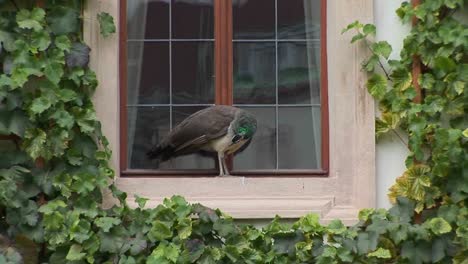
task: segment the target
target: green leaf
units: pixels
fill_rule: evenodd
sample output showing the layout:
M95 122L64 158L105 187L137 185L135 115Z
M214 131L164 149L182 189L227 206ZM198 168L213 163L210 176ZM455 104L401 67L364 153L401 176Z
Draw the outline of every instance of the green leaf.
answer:
M300 218L294 225L294 227L299 227L302 229L306 232L310 232L315 233L321 232L323 230L323 226L319 223L319 217L316 213L312 213L307 215Z
M411 264L416 264L429 263L431 260L431 247L430 243L421 241L415 244L413 241L405 241L402 246L401 252L401 256L405 259L409 260Z
M347 26L346 28L342 30L342 34L352 29L359 29L363 27L363 25L358 21L356 21L348 25Z
M381 259L390 259L392 257L390 251L387 249L382 248L378 248L376 251L368 253L367 256L369 257L373 257Z
M107 37L116 32L116 28L114 22L113 17L107 13L103 12L102 12L97 15L97 16L100 26L100 32L102 36Z
M364 69L368 72L372 72L376 69L375 68L379 63L379 57L377 55L373 54L372 54L367 61L364 61L363 65L362 65Z
M82 68L87 67L87 66L89 62L89 57L90 49L87 45L83 43L76 42L74 43L73 43L69 53L66 54L66 62L67 66L72 68L74 67L78 67Z
M34 8L34 9L30 11L25 9L22 9L17 13L16 18L19 27L25 29L32 29L35 31L39 31L43 29L42 22L43 24L45 16L45 12L43 9L39 8Z
M400 221L405 222L409 222L411 221L414 214L415 202L408 199L409 198L403 197L397 197L396 201L396 205L395 205L389 210L389 214L395 217Z
M369 217L374 213L375 209L371 208L368 208L360 210L358 216L359 220L364 221L370 220L369 219Z
M121 220L117 218L111 217L99 217L101 218L97 218L94 223L105 232L109 232L109 231L112 227L120 224L121 222Z
M6 110L0 110L0 134L7 135L14 134L23 137L25 133L25 130L31 126L31 123L27 115L23 111L19 110L10 111Z
M39 212L43 213L44 214L51 214L60 208L65 208L66 206L65 202L61 200L55 199L57 200L50 201L44 205L43 205L39 208Z
M73 261L77 261L83 259L84 256L86 256L86 253L82 253L82 248L81 246L77 244L73 244L70 248L70 249L66 257L67 260Z
M357 41L361 40L365 38L365 35L361 33L358 33L352 37L351 42L351 43L355 43Z
M387 88L387 80L383 75L379 74L372 74L372 75L368 80L366 85L369 92L369 93L377 99L382 99L384 96L386 92Z
M25 132L25 139L26 139L23 144L23 146L29 155L34 159L38 158L39 157L44 153L44 149L47 137L45 132L43 130L37 129L30 129Z
M452 230L452 228L448 222L445 219L439 217L433 218L427 223L434 234L439 235L443 234L448 233Z
M373 43L371 46L371 48L374 53L383 57L387 60L392 51L392 48L388 42L384 41L380 41L380 42Z
M345 232L347 230L343 223L339 220L332 220L327 227L328 232L329 232L332 234L341 234Z
M47 16L47 20L53 33L57 35L61 35L78 32L80 26L79 15L79 11L73 8L68 7L64 6L57 6L57 5L48 12Z
M395 88L401 91L404 91L409 88L412 84L412 76L410 71L406 69L399 69L392 72L391 76Z
M456 81L452 84L454 88L454 89L458 95L461 95L464 91L466 86L466 82L462 81Z
M39 51L44 51L49 47L51 43L51 39L49 33L45 31L38 31L40 32L35 32L32 36L31 47L38 50Z
M96 113L90 109L86 109L84 110L75 108L74 110L73 108L75 119L75 120L83 133L90 133L94 131L94 128L97 120Z
M137 195L134 195L135 199L135 202L138 204L139 208L143 209L145 207L146 203L149 199L147 198L141 197Z
M30 108L29 108L33 114L40 114L42 113L51 107L53 102L48 98L44 96L42 96L33 100Z
M66 111L64 110L57 110L59 111L55 111L51 116L57 123L60 127L67 129L71 129L73 126L75 122L72 115Z
M189 238L192 233L192 220L189 218L184 218L180 220L179 221L177 227L178 232L178 236L182 239L186 239Z
M456 70L457 66L453 59L446 57L437 57L436 59L435 57L434 69L438 77L443 77L447 75L447 74Z
M466 128L463 132L463 136L466 138L468 138L468 128Z
M50 62L45 65L44 73L45 75L52 83L57 84L59 83L64 73L64 71L63 67L60 63L54 62Z
M12 85L11 83L12 88L18 88L24 86L24 84L28 81L30 76L34 75L40 77L44 74L43 73L37 69L33 68L21 67L14 67L11 75Z
M13 34L9 32L1 30L0 31L0 41L1 45L0 46L0 51L2 46L6 51L11 52L15 50L16 48L16 46L14 44L15 40Z
M150 240L155 241L161 241L169 238L172 237L173 232L172 232L170 223L165 222L157 220L153 222L151 230L150 230L148 235L149 235Z
M366 24L365 26L364 24L363 31L365 35L371 35L375 36L376 32L376 28L375 25L371 24Z
M376 129L375 127L377 137L381 136L383 134L388 133L388 132L396 129L400 123L400 115L389 112L384 112L386 113L382 113L381 117L376 119Z

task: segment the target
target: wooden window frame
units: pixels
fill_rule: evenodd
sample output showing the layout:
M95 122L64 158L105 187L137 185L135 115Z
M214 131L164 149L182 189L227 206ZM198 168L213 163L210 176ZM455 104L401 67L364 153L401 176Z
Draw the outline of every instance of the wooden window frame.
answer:
M126 177L197 177L217 176L218 170L172 170L128 169L128 160L127 93L128 89L127 80L127 0L120 0L120 29L119 33L120 43L119 67L120 85L120 160L121 176ZM320 74L321 134L321 169L268 169L258 170L254 169L248 170L231 170L231 175L254 177L265 177L276 176L281 177L316 176L320 177L328 176L329 168L329 131L327 77L327 29L326 25L327 17L327 0L320 0L320 50ZM215 101L215 105L233 105L233 34L232 5L231 1L224 1L214 0L214 29ZM232 158L227 166L232 167Z

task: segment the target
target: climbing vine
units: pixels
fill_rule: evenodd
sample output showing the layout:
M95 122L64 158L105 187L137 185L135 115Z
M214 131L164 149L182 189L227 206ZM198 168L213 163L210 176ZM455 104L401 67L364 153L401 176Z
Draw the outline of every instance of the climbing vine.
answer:
M182 197L174 196L155 208L145 208L146 199L142 197L127 197L136 200L138 208L130 208L126 203L127 195L112 185L113 172L108 163L111 153L96 116L92 96L98 85L95 74L89 67L89 48L82 38L82 18L83 2L79 0L13 1L0 0L0 186L0 263L331 263L465 263L468 258L468 210L466 206L468 191L468 125L467 116L468 42L467 11L463 0L427 0L415 8L405 2L396 12L407 24L415 17L417 22L406 40L399 60L387 60L392 50L388 42L372 42L376 29L370 24L352 23L344 30L356 32L352 42L361 42L370 50L370 56L363 64L363 69L369 73L368 90L380 103L381 114L376 124L378 136L390 132L406 138L411 154L406 161L407 170L389 191L394 205L390 210L363 209L355 226L347 227L338 219L324 226L314 214L306 215L293 224L287 224L276 218L263 228L237 224L227 215L199 204L189 204ZM112 35L116 31L112 16L102 12L97 18L103 38ZM116 198L116 204L109 208L102 208L103 193L110 193ZM422 66L420 76L411 74L415 60Z

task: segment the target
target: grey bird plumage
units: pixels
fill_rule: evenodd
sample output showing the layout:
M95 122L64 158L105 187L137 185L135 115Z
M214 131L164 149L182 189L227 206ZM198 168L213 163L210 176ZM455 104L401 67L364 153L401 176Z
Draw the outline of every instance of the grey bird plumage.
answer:
M246 143L250 142L257 129L257 122L254 116L246 111L235 107L218 105L206 108L191 115L171 130L169 134L157 145L152 148L147 154L150 159L159 159L162 161L175 157L202 151L217 153L219 165L220 175L229 175L225 160L225 156L238 152Z

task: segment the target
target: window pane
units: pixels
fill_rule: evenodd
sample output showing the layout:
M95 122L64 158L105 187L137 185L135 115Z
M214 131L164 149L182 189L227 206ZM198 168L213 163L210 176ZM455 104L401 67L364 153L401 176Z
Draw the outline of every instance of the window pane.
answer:
M304 42L286 42L278 43L278 81L279 103L283 104L312 103L316 104L320 103L320 44L314 41Z
M127 89L128 95L128 102L130 105L141 104L169 104L169 43L128 42L128 56L127 73L128 85Z
M279 124L278 128L279 146L279 169L316 169L320 168L320 145L320 131L320 109L317 107L279 107L278 112Z
M169 2L166 0L127 0L127 33L129 39L169 39Z
M275 0L233 0L233 39L275 39Z
M158 168L159 162L156 160L151 161L146 156L146 152L150 150L153 145L161 141L165 135L169 132L169 120L170 107L128 107L128 144L127 142L128 150L128 167L138 169L149 169Z
M250 42L246 43L234 43L234 78L234 104L274 104L276 100L276 83L275 70L276 72L275 46L274 42Z
M276 134L275 107L241 107L256 116L257 122L257 131L249 146L244 151L237 154L234 160L234 169L238 170L257 169L276 169Z
M312 39L320 37L320 0L278 0L278 39Z
M178 104L210 104L214 103L214 58L213 43L209 42L172 42L172 57L173 103Z
M172 0L172 28L173 38L180 39L213 39L214 25L213 4L213 0Z

